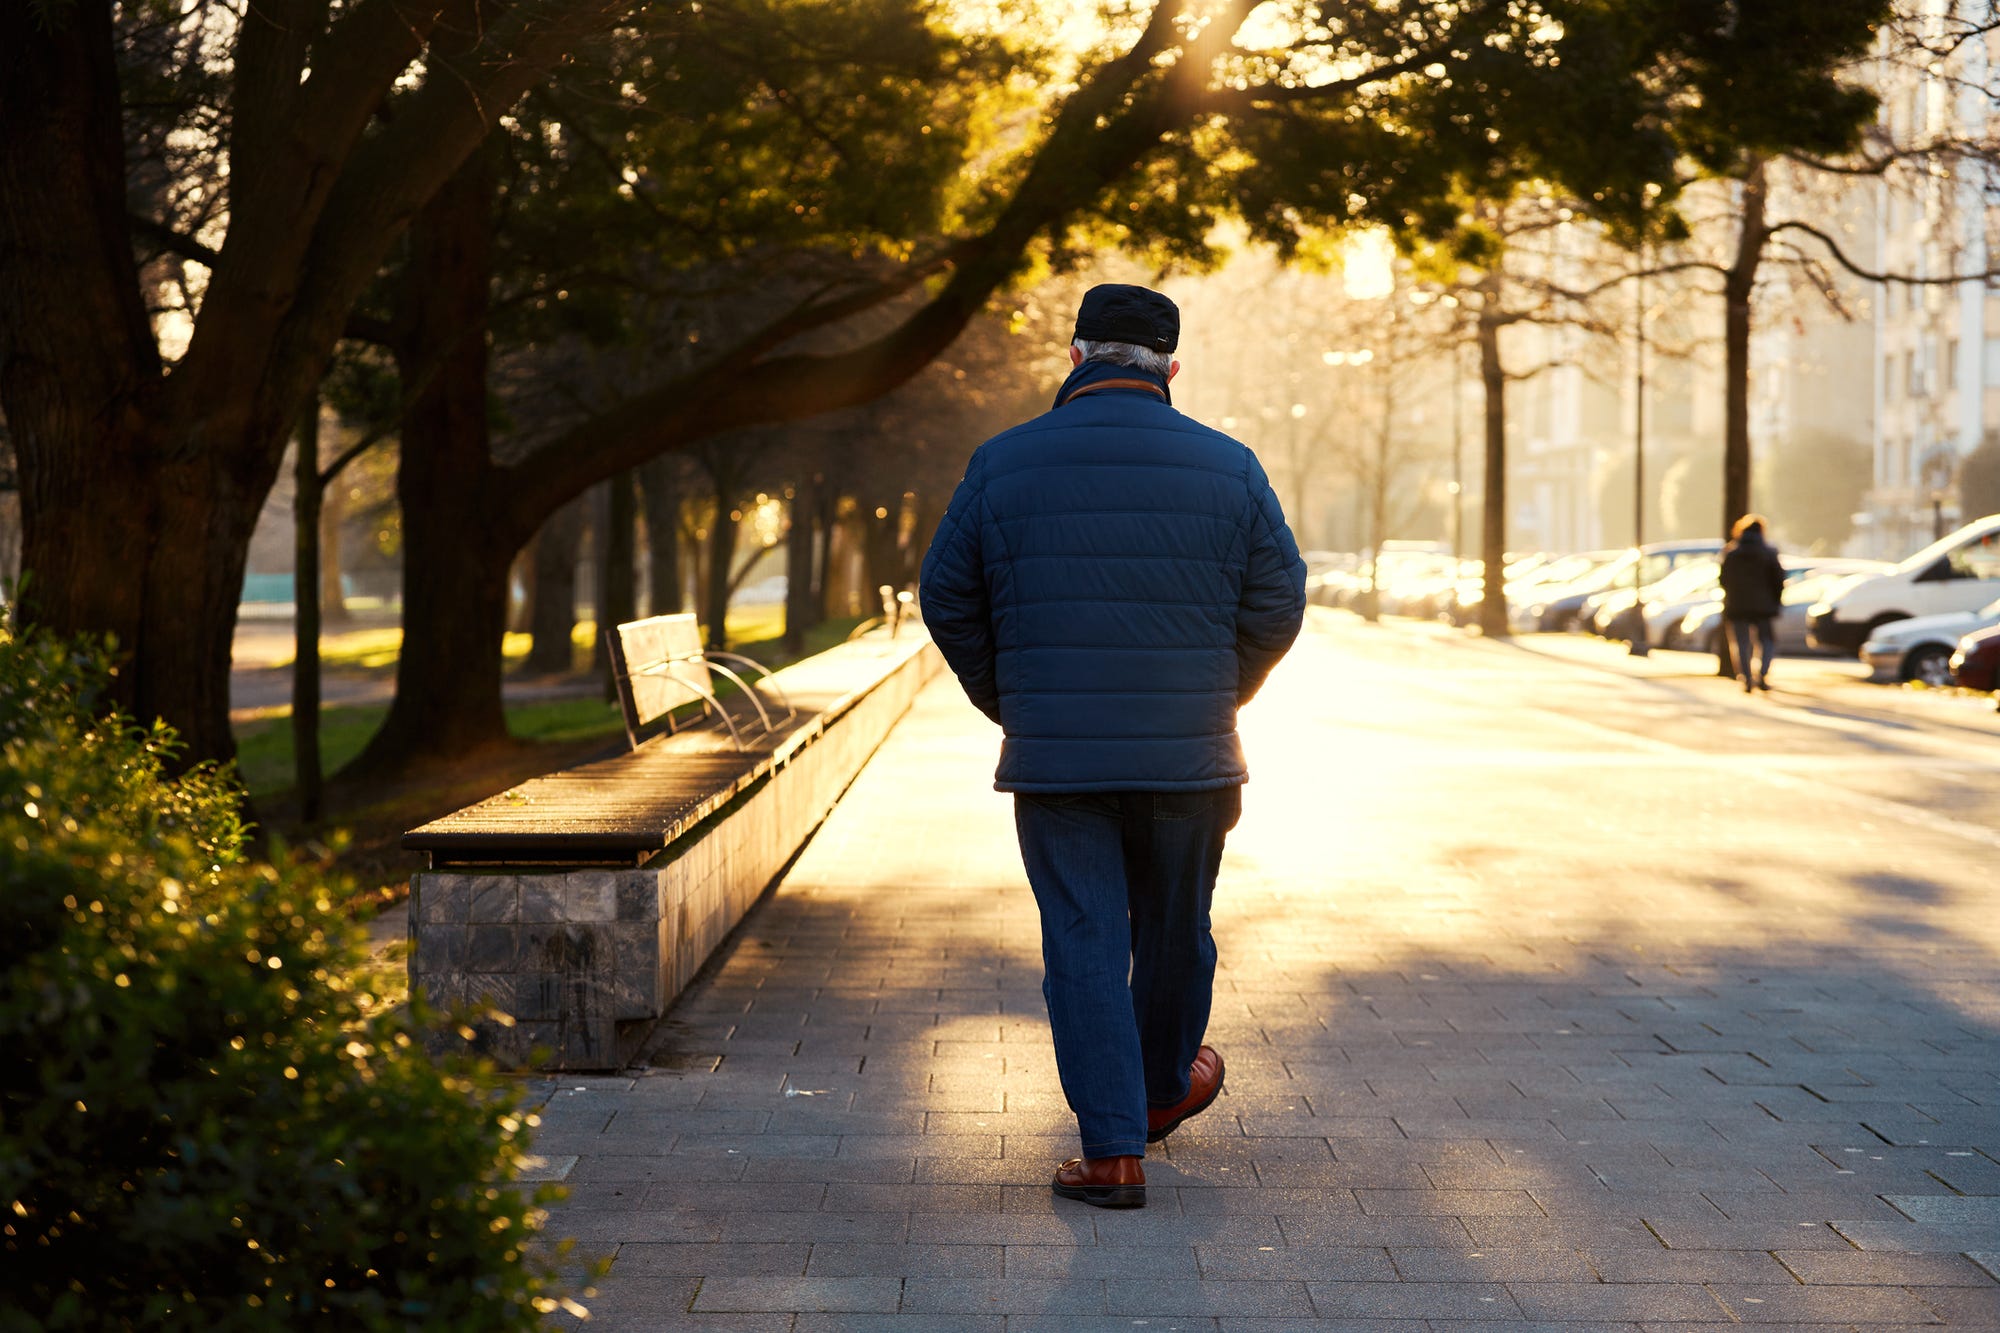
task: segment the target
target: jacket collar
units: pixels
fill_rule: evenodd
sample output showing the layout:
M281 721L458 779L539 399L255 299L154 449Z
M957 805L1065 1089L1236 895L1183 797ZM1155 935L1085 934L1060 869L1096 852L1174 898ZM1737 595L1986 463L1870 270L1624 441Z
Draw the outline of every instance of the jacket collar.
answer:
M1097 361L1086 361L1072 371L1056 394L1053 406L1058 408L1080 395L1100 392L1141 393L1154 395L1171 405L1171 398L1166 379L1136 368Z

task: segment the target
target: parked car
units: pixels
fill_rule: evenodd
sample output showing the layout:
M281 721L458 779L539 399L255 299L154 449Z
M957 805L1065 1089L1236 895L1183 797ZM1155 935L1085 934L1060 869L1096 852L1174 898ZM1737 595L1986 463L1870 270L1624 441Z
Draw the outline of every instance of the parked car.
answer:
M1642 553L1630 553L1618 562L1617 574L1583 600L1574 613L1574 627L1613 637L1631 638L1638 628L1636 607L1649 589L1678 569L1690 563L1714 560L1721 549L1721 542L1712 538L1647 544Z
M1378 565L1380 571L1379 606L1383 614L1435 618L1456 594L1457 585L1464 572L1460 561L1450 556L1431 553L1400 553L1385 551Z
M1588 553L1575 558L1578 563L1557 577L1535 580L1516 597L1509 589L1509 626L1517 632L1567 630L1584 601L1613 584L1621 573L1629 573L1636 554L1629 550Z
M1813 606L1850 585L1892 568L1885 562L1840 558L1781 556L1787 567L1787 585L1783 593L1781 614L1774 623L1776 652L1790 654L1802 654L1827 651L1815 647L1809 639L1809 613ZM1709 599L1686 607L1677 625L1655 645L1716 653L1720 651L1722 603L1717 589L1712 590Z
M1338 608L1351 607L1356 599L1367 587L1367 577L1351 569L1329 568L1317 574L1308 573L1307 598L1312 604Z
M2000 625L2000 600L1994 601L1974 612L1958 611L1906 619L1879 626L1861 649L1861 659L1869 665L1875 677L1939 686L1952 683L1950 661L1960 640L1967 634Z
M1688 612L1719 598L1719 562L1696 562L1685 566L1650 590L1640 609L1649 646L1666 649L1681 647L1680 626Z
M1690 605L1712 598L1720 569L1715 559L1696 558L1682 562L1658 580L1634 592L1629 586L1606 592L1585 607L1591 618L1590 629L1606 637L1629 640L1638 636L1643 626L1648 644L1664 646L1654 628L1655 620L1674 628ZM1679 611L1668 618L1666 609L1675 606Z
M1986 692L2000 691L2000 626L1974 632L1961 638L1949 662L1955 684L1963 688Z
M1856 652L1889 622L1946 613L1976 611L2000 596L2000 513L1974 521L1912 555L1887 572L1855 584L1810 609L1810 632L1816 645L1831 650Z
M1539 552L1516 556L1510 554L1503 568L1504 594L1511 607L1526 590L1552 579L1560 579L1587 569L1590 563L1589 556L1567 556ZM1451 624L1465 626L1478 624L1485 586L1483 561L1467 560L1450 601L1440 611L1440 616Z

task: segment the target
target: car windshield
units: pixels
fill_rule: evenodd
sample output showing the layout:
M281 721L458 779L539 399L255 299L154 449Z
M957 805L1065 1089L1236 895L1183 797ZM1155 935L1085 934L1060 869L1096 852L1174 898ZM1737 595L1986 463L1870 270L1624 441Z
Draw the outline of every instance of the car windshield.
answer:
M1717 584L1719 577L1719 566L1712 561L1705 560L1684 565L1660 579L1652 591L1655 600L1670 601L1686 600Z
M1576 587L1581 590L1596 591L1608 589L1627 576L1638 560L1637 552L1627 551L1596 567L1584 577L1576 580Z
M1588 571L1595 563L1593 557L1586 555L1571 555L1557 560L1541 568L1529 572L1522 581L1523 586L1548 586L1563 583L1580 576Z
M1977 536L1965 529L1947 535L1903 560L1895 566L1895 572L1902 573L1915 572L1926 568L1941 556L1951 553L1961 546L1993 542L2000 539L2000 528Z

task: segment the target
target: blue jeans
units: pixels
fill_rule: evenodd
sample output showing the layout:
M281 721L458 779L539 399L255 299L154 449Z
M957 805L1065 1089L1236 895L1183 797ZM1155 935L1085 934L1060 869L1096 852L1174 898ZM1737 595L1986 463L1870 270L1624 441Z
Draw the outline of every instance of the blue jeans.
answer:
M1730 618L1727 623L1732 635L1738 677L1747 683L1756 683L1767 679L1774 651L1774 617L1756 617L1752 618ZM1761 651L1757 672L1752 672L1752 639L1753 631Z
M1240 787L1198 792L1127 792L1016 796L1017 834L1042 921L1045 994L1062 1088L1079 1124L1083 1155L1092 1158L1144 1154L1148 1106L1170 1106L1189 1094L1189 1068L1207 1030L1217 955L1210 929L1210 907L1226 835L1240 816Z

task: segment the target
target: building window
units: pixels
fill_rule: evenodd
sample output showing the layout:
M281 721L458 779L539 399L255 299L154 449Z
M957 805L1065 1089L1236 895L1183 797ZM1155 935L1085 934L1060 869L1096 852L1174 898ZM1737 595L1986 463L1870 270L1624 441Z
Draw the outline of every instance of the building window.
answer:
M1896 377L1895 358L1892 354L1884 356L1883 372L1884 398L1893 401L1896 397Z
M1944 345L1943 362L1941 370L1942 386L1946 392L1957 390L1959 378L1958 372L1959 342L1956 338L1946 340Z
M1904 392L1911 397L1921 396L1923 392L1918 364L1914 350L1903 353L1903 368Z

